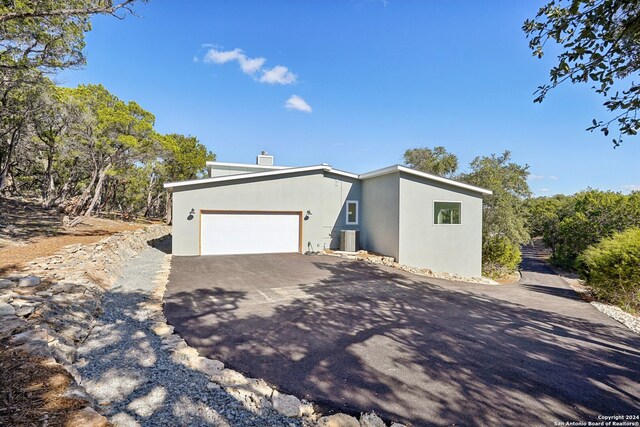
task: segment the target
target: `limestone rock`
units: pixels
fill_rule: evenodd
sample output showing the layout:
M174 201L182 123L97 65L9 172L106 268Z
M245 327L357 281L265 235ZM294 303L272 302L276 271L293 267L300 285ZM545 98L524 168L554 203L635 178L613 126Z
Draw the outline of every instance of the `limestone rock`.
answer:
M247 389L243 387L226 387L225 390L227 393L234 397L239 401L247 408L253 411L260 410L266 408L270 408L272 405L270 401L264 397Z
M380 418L373 412L365 414L361 414L360 419L360 427L386 427L384 421Z
M344 414L340 413L334 415L322 417L318 420L318 427L360 427L360 424L357 419L351 416Z
M302 415L301 412L302 402L296 397L292 395L282 394L276 391L275 390L271 399L274 409L278 412L288 417L298 417Z
M94 400L87 392L84 388L78 385L70 385L64 392L61 396L67 398L84 401L90 406L92 406L95 404Z
M67 427L108 427L109 425L107 418L99 414L93 409L90 407L86 407L70 415L72 416L68 419L65 425Z
M224 368L224 364L219 361L210 359L200 356L194 358L189 361L189 366L192 368L209 376L219 375Z
M211 380L218 383L222 385L245 385L248 381L246 377L238 372L230 369L224 369L218 373L208 376Z
M15 283L13 281L6 279L0 279L0 290L5 289L11 288L11 287L15 286Z
M16 311L16 315L22 317L26 317L32 314L34 310L34 307L32 306L23 306Z
M0 303L0 316L15 315L15 311L14 307L10 304L6 303Z
M0 316L0 340L9 337L16 331L20 330L28 325L27 321L21 318L12 315L10 316Z
M406 427L405 425L400 423L394 423L396 422L392 423L390 427Z
M27 276L22 278L21 278L18 283L19 288L20 287L34 287L40 285L41 281L40 277L34 276Z
M166 324L166 323L159 322L155 324L151 328L155 334L162 337L163 336L171 335L174 331L174 327Z

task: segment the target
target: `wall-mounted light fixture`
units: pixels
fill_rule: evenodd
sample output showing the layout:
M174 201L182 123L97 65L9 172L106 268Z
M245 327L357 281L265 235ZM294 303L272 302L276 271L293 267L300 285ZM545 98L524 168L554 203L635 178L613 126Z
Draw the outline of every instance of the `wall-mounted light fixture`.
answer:
M310 216L311 214L312 216L312 212L309 210L307 210L306 214Z
M195 210L196 209L192 208L189 213L188 218L187 216L187 220L189 220L189 221L193 219L195 214Z

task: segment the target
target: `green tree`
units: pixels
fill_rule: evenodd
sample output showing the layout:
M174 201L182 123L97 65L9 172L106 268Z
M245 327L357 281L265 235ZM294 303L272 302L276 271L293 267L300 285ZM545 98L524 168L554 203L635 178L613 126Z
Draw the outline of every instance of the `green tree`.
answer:
M211 152L193 136L185 136L177 134L166 135L162 140L163 152L164 159L161 174L161 180L165 182L177 181L195 179L204 176L206 172L206 162L215 160L216 156ZM169 192L166 199L166 222L170 224L172 220L171 209L172 194Z
M552 223L557 223L562 206L566 204L569 198L563 195L557 195L550 197L542 197L530 198L525 201L526 213L526 225L528 233L532 237L543 237L546 229L550 227Z
M589 130L599 129L607 136L612 125L617 126L618 136L612 140L616 147L621 143L623 135L636 135L640 126L640 120L636 117L640 104L640 85L629 78L637 75L640 65L640 3L636 0L553 0L540 9L535 18L524 22L523 29L529 39L529 45L536 57L542 58L545 48L552 42L561 46L561 51L557 58L557 63L550 69L550 82L539 87L534 102L542 102L550 90L567 81L574 83L587 83L593 86L594 90L606 98L604 105L613 115L608 120L594 120Z
M519 246L531 240L525 224L526 212L524 200L532 194L526 180L529 174L527 165L521 166L511 161L511 152L505 151L501 156L494 155L482 157L476 157L470 164L471 172L459 176L460 179L473 185L492 190L493 194L484 196L483 211L483 259L485 272L489 271L489 263L502 258L501 254L497 253L498 249L503 248L504 259L513 260L520 257ZM491 265L490 269L495 270L497 266Z
M153 148L154 140L157 134L153 131L154 117L150 112L146 111L133 101L126 103L110 93L101 85L80 85L72 94L81 110L82 119L74 126L74 137L78 139L91 168L91 177L74 211L89 216L100 200L104 183L109 175L115 175L129 164L141 161L147 154L147 150Z
M12 71L35 69L46 71L66 68L83 64L85 60L83 52L84 44L84 34L91 29L90 16L97 14L111 14L121 17L130 11L135 0L126 0L115 4L111 1L97 0L22 0L18 1L0 1L0 68L5 73Z
M565 203L559 205L557 215L545 224L544 231L544 241L552 250L552 262L563 267L573 269L577 258L588 246L596 244L602 239L631 227L640 226L640 193L636 192L629 195L625 195L611 191L605 192L597 190L586 190L568 198Z
M404 161L407 166L420 171L446 177L452 177L456 172L458 168L458 159L456 155L450 153L442 146L437 146L432 149L427 147L409 149L404 152Z

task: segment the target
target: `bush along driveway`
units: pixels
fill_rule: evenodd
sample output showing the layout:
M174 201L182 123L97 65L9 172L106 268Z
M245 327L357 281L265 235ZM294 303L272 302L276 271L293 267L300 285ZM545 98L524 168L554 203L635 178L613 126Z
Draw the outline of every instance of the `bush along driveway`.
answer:
M285 254L211 257L174 257L165 300L165 314L178 333L202 354L223 361L227 366L276 386L281 391L315 402L328 411L360 412L373 409L385 419L416 425L549 425L557 421L597 421L600 415L637 414L640 406L640 337L578 298L561 278L527 263L520 284L507 286L491 286L427 278L377 265L331 257Z

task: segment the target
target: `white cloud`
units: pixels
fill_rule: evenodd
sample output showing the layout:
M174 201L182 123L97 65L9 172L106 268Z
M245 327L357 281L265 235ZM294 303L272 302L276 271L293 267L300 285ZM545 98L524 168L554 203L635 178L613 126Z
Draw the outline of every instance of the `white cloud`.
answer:
M254 76L260 73L260 77L256 77L258 81L263 83L287 85L293 83L297 80L297 76L286 67L281 65L277 65L269 69L262 69L266 62L266 58L260 57L252 58L247 56L241 49L237 48L230 50L221 50L212 45L202 45L208 48L202 60L203 62L207 63L224 64L230 62L236 61L239 65L243 73Z
M556 176L550 175L552 176L548 176L548 179L551 180L558 180L558 177Z
M264 83L285 85L294 83L297 79L297 76L290 71L286 66L278 65L270 69L265 70L259 81Z
M640 184L628 184L622 186L622 189L628 192L639 191L640 191Z
M543 177L545 176L541 175L530 174L528 178L530 180L541 180L545 178Z
M285 108L292 110L303 111L301 112L312 113L312 108L305 100L300 97L296 95L292 95L285 103Z
M545 193L551 191L547 188L543 188L539 190L541 191L539 192L541 192Z
M223 64L232 61L239 60L240 56L245 56L240 49L237 48L231 51L222 51L212 48L208 50L203 59L204 62L210 63Z
M196 56L193 57L193 62L196 63L200 62L199 61L199 58Z
M242 71L246 74L252 75L261 70L263 65L266 61L266 59L261 57L257 58L251 58L246 56L241 49L237 48L229 51L224 51L214 48L210 48L205 55L202 62L209 63L223 64L234 61L237 61Z
M262 67L266 61L266 59L261 57L257 58L248 58L244 55L238 59L241 68L244 73L249 74L253 74L259 71Z

